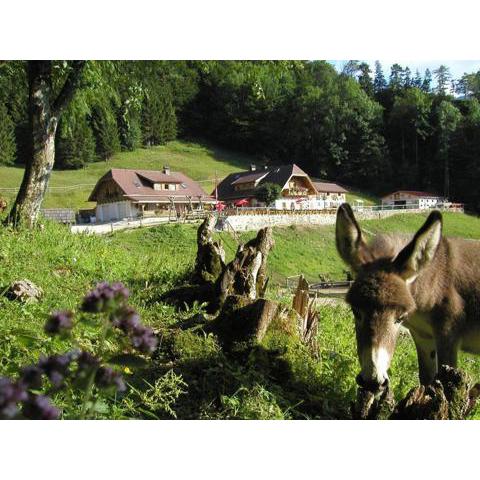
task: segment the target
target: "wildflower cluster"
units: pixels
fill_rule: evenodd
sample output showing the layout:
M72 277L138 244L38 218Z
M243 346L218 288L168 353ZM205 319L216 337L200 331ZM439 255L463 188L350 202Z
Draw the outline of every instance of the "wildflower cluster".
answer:
M49 397L36 393L41 389L47 387L44 380L48 379L51 393L58 391L66 386L67 380L84 390L84 414L87 413L93 386L99 389L113 389L118 392L126 391L126 385L120 373L102 363L103 346L108 328L116 328L126 335L134 348L143 353L153 353L158 342L152 329L141 324L139 314L126 303L130 293L123 284L102 282L84 297L81 307L82 311L88 313L103 313L103 330L98 349L98 356L80 349L73 349L63 354L41 356L36 364L22 368L18 380L0 376L0 419L9 419L18 417L21 413L25 418L36 419L59 419L61 411L53 405ZM45 332L50 335L68 336L74 326L73 313L69 311L56 311L49 316L44 327Z
M82 305L83 312L100 313L107 313L110 321L113 326L119 329L129 337L134 348L143 353L153 353L157 346L158 342L152 329L141 324L139 314L131 307L126 304L129 296L129 290L121 283L116 283L110 284L106 282L102 282L97 284L96 288L87 294L84 299Z

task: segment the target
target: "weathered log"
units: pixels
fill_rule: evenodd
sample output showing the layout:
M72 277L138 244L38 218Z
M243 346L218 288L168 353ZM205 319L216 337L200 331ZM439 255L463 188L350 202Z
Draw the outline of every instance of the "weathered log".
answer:
M221 306L229 295L235 295L244 296L252 300L263 297L265 292L268 281L266 274L267 258L270 251L274 244L271 227L267 227L260 230L255 238L251 240L244 245L239 246L234 259L227 265L217 281L216 288L218 299L218 305Z
M197 234L197 253L195 265L194 279L196 282L203 283L215 282L224 270L225 266L225 252L220 240L219 242L213 240L213 232L216 222L216 217L210 214L205 219L198 229Z
M316 348L316 340L318 332L318 315L316 298L310 299L309 292L309 285L305 278L301 275L299 279L296 291L292 303L292 307L299 315L299 331L301 339L305 344L313 348Z

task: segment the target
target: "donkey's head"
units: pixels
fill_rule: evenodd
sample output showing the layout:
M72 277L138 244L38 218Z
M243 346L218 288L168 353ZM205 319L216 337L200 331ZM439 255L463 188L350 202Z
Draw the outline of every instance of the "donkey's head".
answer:
M355 275L355 280L347 295L347 301L351 306L354 313L358 355L361 367L361 371L357 378L359 384L376 392L388 385L388 371L394 351L401 324L416 307L409 286L434 257L442 237L442 218L439 212L433 211L424 224L409 243L400 250L389 248L386 242L383 248L378 248L383 242L377 242L376 248L370 246L365 242L350 205L344 204L338 208L336 226L336 242L338 251L343 260L349 265Z

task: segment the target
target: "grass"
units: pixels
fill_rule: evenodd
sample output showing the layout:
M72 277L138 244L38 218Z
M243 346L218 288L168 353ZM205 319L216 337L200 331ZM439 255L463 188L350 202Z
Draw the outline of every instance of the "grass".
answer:
M47 316L52 310L69 308L77 312L81 297L99 280L121 280L132 292L131 303L141 314L143 322L155 328L161 340L159 352L146 367L133 367L123 373L130 387L126 395L105 397L95 415L102 418L345 418L355 394L355 376L358 370L352 313L345 305L322 307L318 351L315 357L282 335L270 336L262 347L249 353L225 354L215 336L194 328L185 330L179 326L187 319L203 313L201 304L185 310L177 310L161 301L161 294L188 277L195 261L196 225L168 225L118 233L101 237L72 235L63 227L48 223L44 230L15 232L0 228L0 293L15 279L27 278L43 288L44 296L39 303L26 305L8 300L0 294L0 330L0 375L14 376L21 366L36 362L40 354L65 351L68 347L67 340L51 339L44 334L42 327ZM278 228L274 230L276 245L269 259L269 270L272 282L269 295L277 298L285 276L304 272L314 280L322 272L336 278L342 275L343 266L335 251L333 226L314 228ZM406 335L400 338L391 370L391 381L398 399L417 383L416 356L412 340ZM382 220L361 223L370 232L413 232L424 222L424 216L405 214ZM445 234L480 239L480 220L460 214L445 214ZM64 409L64 418L73 418L78 412L78 401L73 393L55 395L55 402ZM78 328L79 343L86 349L94 348L98 340L98 327L87 324ZM476 379L480 378L480 363L475 357L461 354L460 365ZM231 235L221 234L229 258L233 257L236 245ZM242 234L242 241L252 237L253 233Z

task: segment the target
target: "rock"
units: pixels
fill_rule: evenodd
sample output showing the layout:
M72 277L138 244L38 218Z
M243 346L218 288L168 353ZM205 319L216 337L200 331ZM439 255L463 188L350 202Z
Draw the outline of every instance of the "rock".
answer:
M28 303L37 302L43 295L43 290L28 279L25 279L12 282L6 293L7 298L14 300L18 300L24 303Z

